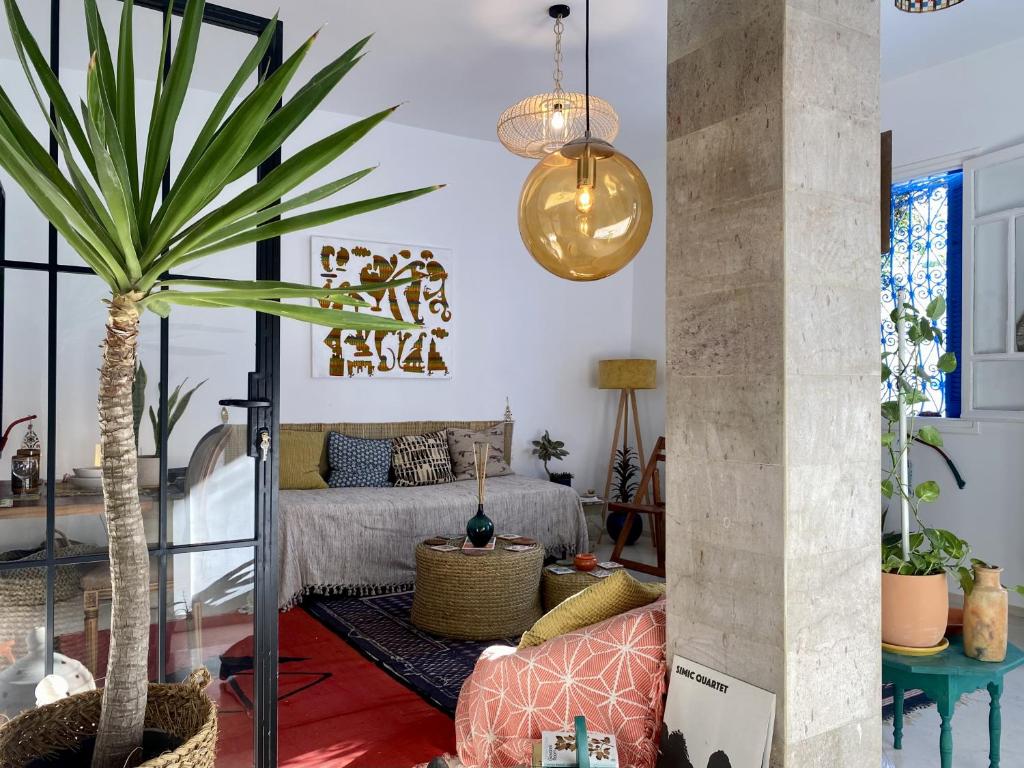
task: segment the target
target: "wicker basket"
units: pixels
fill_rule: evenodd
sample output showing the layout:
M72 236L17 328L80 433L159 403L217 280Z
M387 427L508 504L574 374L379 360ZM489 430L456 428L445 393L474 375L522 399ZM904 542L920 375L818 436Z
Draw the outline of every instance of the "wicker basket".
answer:
M469 640L515 639L531 627L542 615L539 587L544 554L540 545L518 552L506 549L512 543L499 539L494 550L481 555L470 556L459 551L445 552L434 550L426 543L416 545L416 577L411 619L414 626L440 636Z
M0 574L0 606L43 606L46 602L46 566L42 562L39 567L8 570ZM60 565L55 569L54 600L58 602L68 600L80 593L81 569L76 565ZM97 547L71 541L60 531L55 531L55 557L70 557L97 552ZM0 562L25 562L44 561L46 556L45 544L29 554L22 552L0 552Z
M167 768L171 766L186 768L214 768L217 737L216 707L204 692L212 677L204 667L192 672L182 684L149 684L145 725L186 741L178 748L141 763L139 768ZM93 735L100 715L102 689L64 698L53 704L27 711L0 728L0 768L20 768L36 758L51 756L62 750L73 749L85 738Z
M569 574L555 574L545 569L542 574L541 587L542 598L545 611L550 611L566 599L599 582L601 580L587 572L575 571Z

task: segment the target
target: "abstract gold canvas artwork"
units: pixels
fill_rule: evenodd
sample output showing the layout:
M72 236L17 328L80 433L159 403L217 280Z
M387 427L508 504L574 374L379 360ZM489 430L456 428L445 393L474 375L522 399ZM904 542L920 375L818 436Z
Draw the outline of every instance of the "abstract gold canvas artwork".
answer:
M354 331L311 326L312 376L320 378L377 378L447 379L451 377L453 314L449 296L452 253L449 249L340 238L312 237L311 242L311 276L313 284L333 288L380 283L411 278L409 283L395 288L371 290L358 295L371 306L357 308L357 311L419 324L421 329L408 331ZM331 308L332 302L320 299L319 306Z

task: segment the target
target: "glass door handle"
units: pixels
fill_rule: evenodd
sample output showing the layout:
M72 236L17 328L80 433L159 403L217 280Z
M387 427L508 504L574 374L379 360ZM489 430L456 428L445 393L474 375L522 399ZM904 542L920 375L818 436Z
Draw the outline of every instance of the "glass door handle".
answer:
M267 400L257 399L224 399L219 401L219 405L229 407L234 407L250 409L258 409L271 407L271 402Z

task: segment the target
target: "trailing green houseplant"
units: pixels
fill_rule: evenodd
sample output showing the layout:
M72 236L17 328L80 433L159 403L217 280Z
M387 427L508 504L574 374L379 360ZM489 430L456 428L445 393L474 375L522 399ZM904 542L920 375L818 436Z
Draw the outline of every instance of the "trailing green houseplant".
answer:
M925 647L937 645L944 633L948 612L947 571L958 575L968 551L966 544L950 532L927 527L922 521L919 512L920 504L932 502L939 498L940 488L936 480L925 480L911 489L909 483L909 450L916 440L939 448L942 444L941 434L932 426L915 427L915 416L927 398L923 392L934 377L920 365L922 347L930 342L942 343L942 334L937 324L946 311L943 297L936 297L921 314L900 290L890 318L896 329L898 342L895 350L882 348L881 381L890 383L890 397L880 405L883 420L882 445L888 454L889 465L883 469L881 492L887 499L897 499L900 509L900 524L898 533L882 534L882 640L895 645ZM945 374L955 370L956 361L953 353L946 353L937 360L936 368Z
M548 465L550 461L556 460L560 461L570 454L564 447L564 442L552 439L547 429L544 433L540 439L532 441L533 446L532 453L542 461L545 471L550 481L565 485L571 485L573 474L566 472L551 472Z
M912 445L922 443L941 450L943 438L934 425L914 426L921 404L929 402L924 392L937 375L927 372L921 364L923 346L932 343L944 343L939 323L946 311L945 300L940 296L933 299L922 313L900 293L890 318L897 330L897 349L882 351L881 381L891 383L892 396L880 405L883 424L881 442L888 455L888 466L883 467L882 496L900 503L900 531L883 533L881 544L881 563L883 574L883 639L898 633L895 626L902 614L911 612L910 603L919 609L929 594L933 600L934 630L941 640L948 608L947 574L957 579L967 597L974 588L976 567L988 567L983 561L971 557L971 545L951 531L926 525L921 515L921 505L936 501L942 492L937 481L929 479L909 487L909 455ZM953 352L945 352L936 361L937 371L947 375L956 370L957 362ZM901 585L893 577L925 577L932 580L930 586L923 580L910 588L905 580ZM897 594L905 598L902 602L896 599Z
M361 285L329 290L285 282L173 279L164 276L209 255L397 204L436 190L434 186L296 213L343 190L373 171L369 167L296 194L297 190L393 112L393 107L354 123L298 151L257 182L231 188L226 202L218 202L227 186L246 177L280 148L362 57L367 38L358 42L313 76L278 108L317 35L308 39L275 71L263 74L250 89L246 86L261 64L275 35L276 18L266 27L205 120L165 196L160 194L198 49L205 0L187 0L166 77L163 68L169 49L171 14L166 14L162 49L152 62L156 83L144 141L138 142L131 0L123 2L117 51L112 51L95 0L84 0L89 52L86 98L76 111L27 26L16 0L3 0L15 51L64 161L59 166L31 132L4 89L0 87L0 164L110 291L100 373L99 414L103 461L103 492L113 588L110 653L93 758L94 768L119 768L138 760L147 698L147 660L150 624L148 553L138 492L133 394L140 315L147 310L166 317L177 305L212 309L238 307L300 321L353 330L403 330L414 326L359 312ZM340 310L284 303L286 299L322 299L354 310Z

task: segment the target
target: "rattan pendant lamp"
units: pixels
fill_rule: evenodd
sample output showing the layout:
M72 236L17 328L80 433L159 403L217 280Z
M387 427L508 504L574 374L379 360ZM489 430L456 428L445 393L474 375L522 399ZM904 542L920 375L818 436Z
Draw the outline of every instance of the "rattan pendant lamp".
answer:
M644 175L630 158L594 133L594 100L590 97L589 64L590 43L589 4L586 0L586 12L584 132L582 137L569 141L540 160L525 181L519 201L519 227L522 240L532 256L544 269L559 277L573 281L592 281L608 277L626 266L636 255L648 236L652 220L652 196Z
M510 151L522 157L538 159L560 149L567 142L583 137L586 130L586 94L564 90L562 86L562 37L564 30L563 20L570 15L570 5L560 4L550 6L547 13L554 21L554 48L553 91L527 97L502 112L497 125L497 134L500 142ZM591 133L596 137L611 142L618 134L619 118L612 106L603 99L591 95L590 100Z

